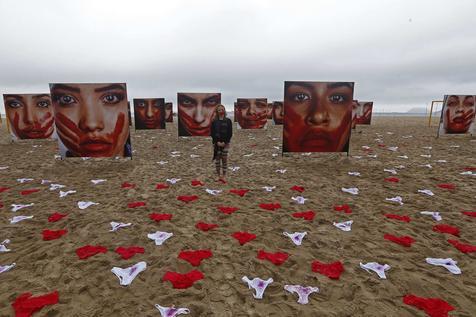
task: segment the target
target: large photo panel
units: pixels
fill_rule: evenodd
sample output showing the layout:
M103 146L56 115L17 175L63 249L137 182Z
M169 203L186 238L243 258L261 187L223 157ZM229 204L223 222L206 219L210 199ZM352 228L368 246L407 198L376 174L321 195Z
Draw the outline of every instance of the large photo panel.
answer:
M178 111L178 132L179 136L210 136L211 123L216 115L215 112L216 107L221 103L221 93L177 93Z
M476 131L475 115L476 111L475 99L476 95L445 95L441 114L439 130L439 135L466 134L474 134Z
M235 113L237 118L238 126L242 129L263 129L267 122L267 108L268 110L267 98L238 98L236 104L235 109Z
M284 91L284 114L283 141L283 152L348 152L352 119L352 106L354 87L354 82L321 82L299 81L286 81Z
M165 122L170 123L174 122L173 121L173 103L171 102L165 102Z
M369 125L371 124L371 120L373 108L373 102L367 101L358 101L358 109L356 119L356 124L361 125Z
M165 129L165 121L166 117L165 104L165 98L138 98L137 99L133 99L135 128L136 130L147 129Z
M132 152L130 139L126 83L54 83L50 85L50 90L59 142L60 154L63 158L68 157L130 157Z
M281 101L274 101L272 104L272 118L275 125L283 125L284 115L284 109L283 102Z
M49 139L54 138L54 114L51 99L49 93L39 93L37 94L4 94L3 96L6 115L10 128L10 132L13 140L38 139Z

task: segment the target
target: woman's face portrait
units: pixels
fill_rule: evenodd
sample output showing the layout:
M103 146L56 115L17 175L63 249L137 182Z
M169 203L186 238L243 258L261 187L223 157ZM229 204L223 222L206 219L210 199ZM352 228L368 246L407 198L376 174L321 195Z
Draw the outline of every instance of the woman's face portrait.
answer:
M283 124L284 116L284 109L283 102L279 101L275 101L274 103L273 101L272 117L274 121L275 125L281 125Z
M177 99L178 103L179 132L179 136L210 136L210 125L215 116L215 110L217 106L221 101L221 93L178 93Z
M357 100L353 100L352 105L352 129L355 129L357 123L357 119L360 108L359 110L359 104Z
M12 134L19 139L41 139L50 138L54 131L54 118L50 95L48 94L3 94L7 119L9 122L12 129Z
M285 152L340 152L347 151L350 135L352 115L353 87L353 83L347 82L285 82L285 96L284 105L286 115L284 119L283 138L283 147Z
M468 132L471 125L475 119L475 97L472 95L451 95L447 97L443 112L444 116L444 129L447 134L463 134Z
M166 102L165 105L165 121L168 122L173 122L173 106L172 102Z
M128 112L126 85L122 84L50 84L50 88L55 116L55 122L59 138L68 151L68 156L91 157L102 157L125 156L124 148L129 135Z
M265 125L267 121L267 98L238 98L237 100L236 107L237 121L239 125L242 129L262 129Z
M272 115L273 105L272 103L268 103L267 106L267 119L272 119Z
M369 125L371 124L371 119L373 106L373 102L359 101L358 102L358 107L357 111L356 124Z
M133 99L134 106L135 120L135 129L165 129L165 107L163 98L143 98L141 99Z

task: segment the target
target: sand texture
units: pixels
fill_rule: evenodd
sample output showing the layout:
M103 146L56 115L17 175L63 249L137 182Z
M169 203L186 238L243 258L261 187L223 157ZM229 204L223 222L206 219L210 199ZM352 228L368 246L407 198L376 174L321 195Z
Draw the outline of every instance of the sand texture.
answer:
M133 160L56 160L56 142L42 141L11 143L3 124L0 139L0 166L9 166L0 172L0 187L10 187L0 195L0 242L10 238L10 252L0 254L0 265L17 263L13 269L0 275L0 316L13 316L12 302L25 291L39 295L59 290L59 303L42 309L36 316L161 316L153 304L190 308L190 316L427 316L424 312L401 302L405 294L441 298L456 308L448 316L476 316L476 252L464 254L448 243L449 238L476 246L476 218L463 215L461 211L476 211L476 176L460 174L466 167L476 167L476 141L468 136L436 138L436 124L429 128L425 118L405 117L374 117L372 126L358 126L352 137L350 155L281 155L281 127L272 125L265 131L234 130L228 166L240 166L236 172L228 171L228 184L216 182L210 140L202 138L178 138L176 124L167 124L167 130L132 132ZM206 277L187 289L175 289L161 278L167 271L188 272L194 269L202 271ZM118 279L110 270L115 266L125 268L141 261L147 262L147 268L128 286L121 286ZM311 271L311 263L316 260L327 263L341 260L345 270L337 281ZM274 279L261 300L254 299L251 291L240 279L244 276ZM320 293L310 295L308 305L297 304L297 296L283 290L286 283L320 287ZM195 267L178 257L180 250L210 249L214 255ZM463 274L453 275L445 269L426 264L425 257L456 259ZM378 262L392 266L384 281L358 267L360 262ZM81 261L75 253L76 249L88 244L105 246L109 251ZM259 250L289 253L289 257L281 266L256 258ZM124 261L114 250L120 246L142 246L146 251ZM416 241L410 249L383 239L385 233L413 237ZM157 231L173 232L174 236L158 247L146 235ZM435 224L448 224L460 228L460 237L432 231ZM56 240L42 241L43 229L68 229L67 234ZM257 235L256 239L242 246L230 235L238 231L247 231ZM59 190L49 191L49 184L40 185L42 179L65 185L61 190L76 190L73 194L59 199ZM284 232L308 232L301 246L294 245ZM315 210L314 221L293 218L292 212ZM156 222L148 218L150 213L171 213L173 220ZM194 227L199 221L218 224L217 228L206 233ZM344 233L332 224L353 219L352 231ZM182 179L167 189L157 190L155 185L173 177ZM282 208L271 212L259 208L258 204L279 202ZM133 223L129 226L110 233L110 221ZM385 218L386 213L410 216L410 223ZM440 211L443 221L437 222L419 211ZM187 204L176 199L180 195L198 195L200 199ZM48 223L48 217L55 212L66 213L67 217L57 222ZM333 211L333 205L350 204L352 214ZM218 212L217 206L239 207L238 211L228 215ZM77 208L77 201L89 201L101 203L84 210ZM22 215L35 217L15 224L10 224L9 218ZM10 205L34 203L31 207L12 213ZM359 195L353 195L340 191L342 187L358 187ZM229 189L250 189L244 197L229 193ZM146 207L128 208L128 202L145 201ZM302 206L291 200L294 195L309 199ZM404 198L402 206L384 199L397 196ZM441 183L455 183L456 189L450 190L437 187ZM20 191L38 187L38 192L23 196ZM206 193L205 188L224 190L216 196ZM304 186L304 193L289 190L293 185ZM383 180L392 176L400 178L399 184ZM193 179L201 180L205 186L190 186ZM120 188L125 181L136 185L130 189ZM419 193L422 189L432 190L434 197ZM34 178L32 182L18 183L17 178ZM104 183L93 185L91 179L107 179ZM273 192L266 192L262 186L277 186ZM395 169L397 174L393 175L383 169ZM361 176L352 176L347 172L360 172ZM180 156L170 156L172 151L179 151ZM398 151L389 151L391 146L398 146ZM287 169L283 175L277 169Z

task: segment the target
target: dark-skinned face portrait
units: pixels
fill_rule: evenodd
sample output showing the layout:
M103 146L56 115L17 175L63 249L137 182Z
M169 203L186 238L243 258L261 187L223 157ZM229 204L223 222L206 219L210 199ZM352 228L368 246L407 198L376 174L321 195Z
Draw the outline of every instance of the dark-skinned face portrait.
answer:
M139 98L137 99L133 99L134 109L134 114L135 126L136 130L141 129L165 129L165 117L166 115L164 98Z
M283 152L343 152L348 151L352 119L353 82L285 82L284 107Z

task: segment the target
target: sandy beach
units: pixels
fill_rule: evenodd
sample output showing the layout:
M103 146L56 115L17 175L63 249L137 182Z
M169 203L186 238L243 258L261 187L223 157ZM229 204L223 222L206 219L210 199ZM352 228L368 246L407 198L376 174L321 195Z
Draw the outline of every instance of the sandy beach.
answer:
M14 316L12 302L25 291L37 295L59 291L59 304L44 307L36 316L161 316L154 304L190 308L190 316L427 316L424 312L402 302L406 294L443 299L455 308L448 316L474 316L476 312L476 252L464 254L446 241L452 239L476 246L476 218L465 215L461 211L476 211L476 176L460 174L468 167L476 167L476 139L468 136L436 138L436 120L430 128L425 117L374 117L371 126L360 126L352 133L350 155L342 154L281 155L282 127L270 124L264 131L248 131L235 129L229 156L229 167L240 167L227 173L228 184L217 183L212 162L211 140L204 138L177 138L177 123L167 124L166 130L131 132L133 160L108 160L55 159L57 141L38 141L11 143L4 122L0 136L0 167L9 167L0 170L0 187L10 188L0 194L0 242L10 238L9 252L0 253L0 265L17 264L12 270L0 274L0 316ZM174 289L171 283L161 280L167 271L185 273L196 269L205 276L188 289ZM114 267L126 268L141 261L147 262L147 268L137 276L129 286L120 286L118 278L110 271ZM345 270L338 280L311 271L313 261L328 263L341 260ZM273 279L261 300L253 299L253 291L241 280L243 276ZM195 267L178 257L181 250L209 249L214 255ZM320 291L309 296L309 304L297 304L297 295L284 291L285 284L319 287ZM427 264L426 258L453 258L463 273L455 276L444 268ZM385 280L358 267L359 263L376 262L391 265ZM257 258L258 250L287 253L290 257L280 266ZM86 245L102 245L108 251L80 260L75 250ZM146 250L124 261L114 250L120 246L140 246ZM415 241L410 248L383 239L385 234L412 237ZM239 230L256 234L257 238L241 246L231 235ZM172 232L173 236L159 246L146 236L157 231ZM66 229L67 233L57 240L43 241L41 232L46 229L55 230ZM460 229L459 237L431 230L436 224L447 224ZM298 247L283 232L308 232ZM171 220L157 222L148 218L151 213L173 214ZM315 211L315 218L311 221L293 217L294 212ZM352 230L347 232L337 229L332 223L353 220ZM51 183L66 185L61 190L74 192L60 199L58 190L49 190ZM218 228L205 232L194 226L199 222L217 224ZM260 203L280 203L281 208L271 212L260 208ZM155 186L172 178L179 178L179 182L159 191ZM133 224L114 232L110 231L112 221ZM393 214L410 217L410 223L387 218L383 214ZM198 200L188 203L177 200L179 195L198 195ZM83 210L78 208L77 201L91 201L100 203ZM443 219L438 222L420 211L438 211ZM218 205L240 208L232 214L220 213ZM68 215L57 222L48 222L48 217L56 212ZM334 205L349 204L352 213L334 211ZM12 213L11 204L33 204L33 206ZM8 219L21 215L35 217L13 224ZM243 197L228 192L232 189L250 189ZM340 189L358 187L359 195L352 195ZM128 208L130 202L146 202L144 207ZM385 199L402 196L403 206ZM301 196L307 199L304 204L297 204L291 197ZM437 187L448 182L457 187L451 190ZM191 186L191 180L201 180L204 186ZM21 195L21 190L40 189L28 195ZM290 189L294 185L305 187L302 193ZM207 193L206 188L223 191L215 195ZM384 181L389 177L398 177L399 183ZM272 192L264 191L263 186L276 186ZM134 184L133 188L121 188L124 182ZM19 178L33 178L30 182L20 183ZM90 180L106 179L95 186ZM417 191L431 190L433 197ZM348 174L357 171L360 176ZM41 180L52 181L42 185Z

